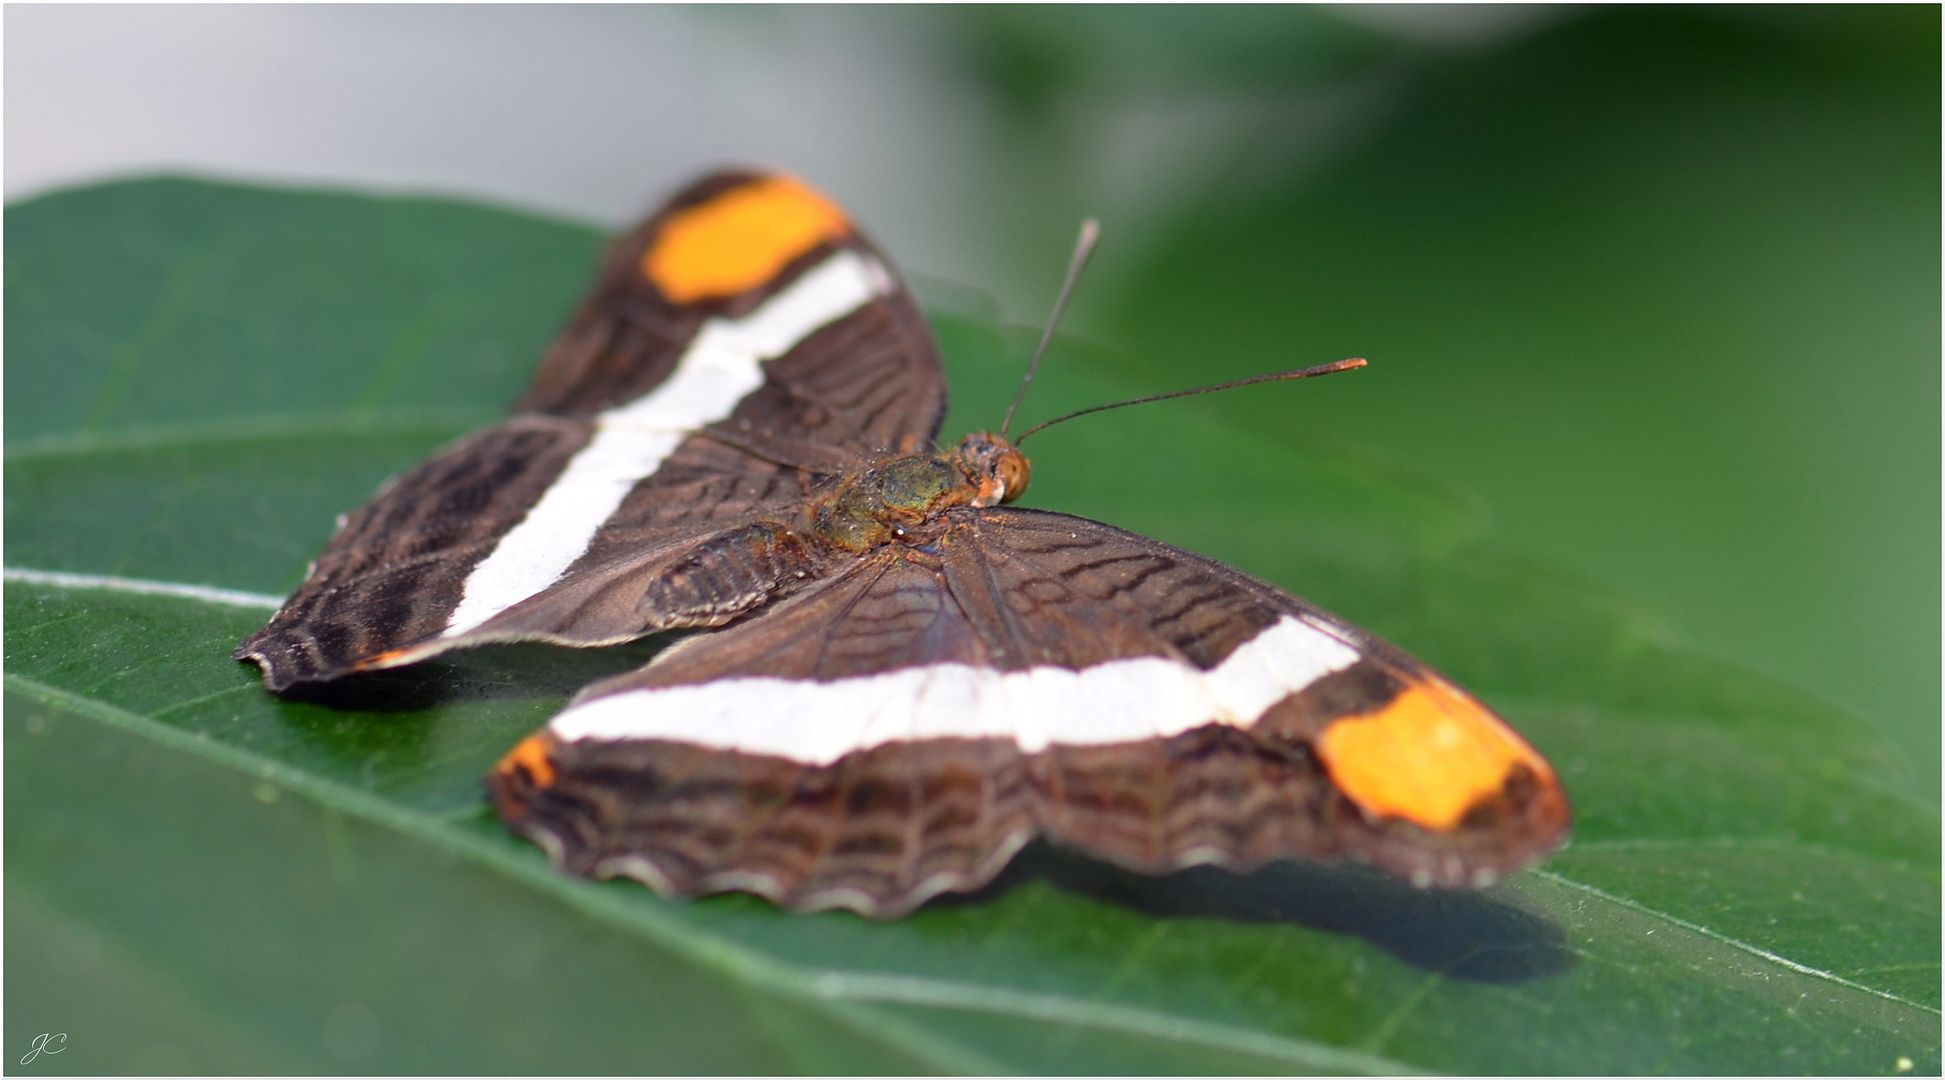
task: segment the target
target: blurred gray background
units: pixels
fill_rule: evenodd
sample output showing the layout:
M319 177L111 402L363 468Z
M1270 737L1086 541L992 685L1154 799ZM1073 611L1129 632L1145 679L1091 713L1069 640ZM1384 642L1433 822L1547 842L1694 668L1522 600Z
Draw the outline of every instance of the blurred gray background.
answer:
M1355 143L1397 89L1378 71L1284 87L1194 78L1186 87L1169 66L1201 66L1197 42L1177 58L1155 28L1072 25L1014 26L965 9L815 7L50 5L6 9L6 200L77 183L164 172L289 184L455 195L621 228L701 169L739 161L789 168L838 196L911 271L951 278L1005 299L1011 318L1038 321L1081 212L1116 223L1105 261L1127 265L1137 229L1165 216L1164 206L1233 164L1234 149L1257 144L1277 157L1261 165L1268 183ZM1369 28L1378 39L1476 49L1561 17L1552 8L1400 6L1301 12L1296 36L1345 37L1345 27ZM1058 51L1074 33L1091 35L1088 85L1059 103L1059 138L1045 141L1046 157L1019 145L1033 137L1010 82L1016 34ZM1028 285L1014 284L1021 222L1052 222ZM1262 27L1219 15L1182 20L1208 23L1209 46L1245 41Z

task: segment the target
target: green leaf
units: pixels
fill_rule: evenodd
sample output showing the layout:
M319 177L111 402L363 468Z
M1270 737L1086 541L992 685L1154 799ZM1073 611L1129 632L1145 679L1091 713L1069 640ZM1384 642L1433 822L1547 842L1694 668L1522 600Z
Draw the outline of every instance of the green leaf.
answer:
M1468 503L1333 446L1226 425L1195 402L1108 415L1037 438L1035 503L1102 518L1220 557L1289 586L1414 650L1499 708L1562 768L1579 815L1576 841L1541 867L1483 893L1422 893L1360 871L1285 864L1245 877L1207 869L1148 879L1035 846L993 888L881 925L843 913L791 917L750 896L667 903L635 884L563 878L484 810L478 779L495 758L590 679L643 662L654 643L611 651L487 648L334 692L275 699L228 652L298 580L334 522L382 480L509 401L588 274L599 239L583 229L460 205L150 180L72 191L8 208L6 558L8 1046L65 1031L68 1049L19 1068L38 1071L735 1072L1592 1072L1939 1071L1938 818L1902 795L1894 757L1870 730L1791 688L1662 645L1653 624L1601 589L1487 548ZM1018 372L1023 339L979 320L940 315L960 428L992 424ZM1052 359L1029 413L1102 400L1122 389L1109 359L1070 343Z

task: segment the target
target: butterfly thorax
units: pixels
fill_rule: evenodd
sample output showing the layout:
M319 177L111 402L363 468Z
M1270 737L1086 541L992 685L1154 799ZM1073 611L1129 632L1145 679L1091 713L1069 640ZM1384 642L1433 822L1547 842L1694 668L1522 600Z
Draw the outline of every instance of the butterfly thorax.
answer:
M1013 498L1023 490L1028 473L1026 459L1003 439L984 432L967 436L957 447L942 453L895 458L845 475L813 506L811 531L820 544L850 552L861 551L903 538L944 510L956 506L987 507Z

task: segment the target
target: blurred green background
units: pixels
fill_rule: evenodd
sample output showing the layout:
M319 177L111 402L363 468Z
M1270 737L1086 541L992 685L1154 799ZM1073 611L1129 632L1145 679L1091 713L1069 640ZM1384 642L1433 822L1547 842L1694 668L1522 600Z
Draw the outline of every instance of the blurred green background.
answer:
M1626 8L1538 11L1494 41L1403 41L1367 17L1346 23L1336 9L998 9L967 13L969 56L1012 121L1022 181L1000 220L1024 252L1018 272L1050 297L1073 221L1099 193L1078 153L1113 101L1210 103L1199 122L1225 131L1192 146L1195 179L1106 224L1101 273L1082 293L1072 326L1125 355L1132 383L1145 391L1358 355L1373 367L1330 383L1240 392L1193 406L1344 443L1470 494L1493 540L1629 591L1681 642L1822 693L1881 728L1910 757L1922 799L1939 800L1940 482L1939 10L1934 7Z

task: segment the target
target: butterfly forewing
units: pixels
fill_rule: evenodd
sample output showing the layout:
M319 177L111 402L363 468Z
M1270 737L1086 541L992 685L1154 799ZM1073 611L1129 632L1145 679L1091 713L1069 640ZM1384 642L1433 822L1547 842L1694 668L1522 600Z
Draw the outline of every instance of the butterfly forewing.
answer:
M801 498L824 475L931 442L944 410L944 379L921 316L880 255L829 201L788 177L724 172L695 183L609 251L597 286L551 349L511 420L456 444L393 482L344 523L299 589L267 627L237 648L237 658L258 661L272 689L413 660L481 638L475 631L502 612L585 569L654 554Z

